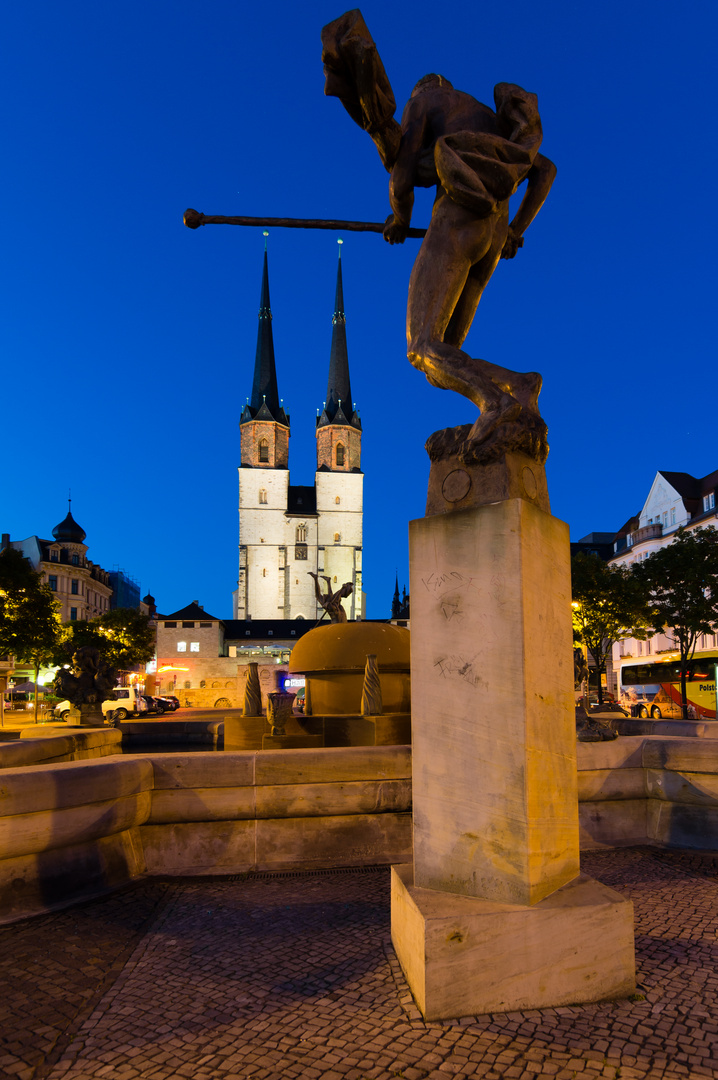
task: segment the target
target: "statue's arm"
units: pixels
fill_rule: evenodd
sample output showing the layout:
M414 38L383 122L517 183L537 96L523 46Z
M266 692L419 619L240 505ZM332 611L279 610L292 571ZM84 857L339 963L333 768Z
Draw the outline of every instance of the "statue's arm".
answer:
M509 227L507 238L502 251L502 258L513 258L523 243L523 234L539 212L550 190L557 171L553 162L539 153L536 158L527 178L527 188L516 214Z
M414 99L410 99L402 119L402 134L397 159L391 171L389 194L393 214L387 220L383 233L385 239L390 243L403 243L410 227L414 201L414 191L416 172L420 152L424 141L425 117L421 108L416 104Z

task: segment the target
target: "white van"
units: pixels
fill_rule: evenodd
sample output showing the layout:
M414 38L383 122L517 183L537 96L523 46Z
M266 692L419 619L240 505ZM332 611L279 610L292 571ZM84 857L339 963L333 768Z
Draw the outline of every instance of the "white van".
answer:
M114 699L104 701L101 706L103 715L111 722L124 720L130 715L147 712L147 704L144 698L135 686L130 687L118 687L113 691ZM54 707L54 715L63 720L67 719L73 707L69 700L64 700Z

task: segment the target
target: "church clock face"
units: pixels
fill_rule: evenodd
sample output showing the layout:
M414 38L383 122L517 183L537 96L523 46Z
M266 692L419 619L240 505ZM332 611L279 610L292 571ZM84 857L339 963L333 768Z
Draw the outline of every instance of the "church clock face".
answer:
M299 561L303 560L306 561L308 557L308 549L306 544L299 544L295 546L295 559Z

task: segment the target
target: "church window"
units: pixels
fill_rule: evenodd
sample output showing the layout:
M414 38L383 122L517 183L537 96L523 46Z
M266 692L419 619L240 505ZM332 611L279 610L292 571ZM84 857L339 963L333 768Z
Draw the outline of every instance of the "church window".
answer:
M190 652L196 653L200 653L200 642L190 642Z
M262 572L262 576L265 577L266 577L266 568L263 568Z
M340 542L341 537L339 532L335 532L334 535L334 542L336 543Z
M259 504L267 504L267 493L266 489L259 489Z
M335 504L339 505L341 503L341 499L340 496L336 496L335 500Z
M187 651L187 645L186 641L177 641L177 651L183 653Z
M333 580L334 583L338 582L337 581L337 575L334 575Z
M336 463L337 467L343 467L345 463L345 449L344 444L338 443L336 447Z
M261 439L259 445L259 461L263 463L269 463L269 447L268 443L266 439Z
M296 531L296 536L295 538L297 543L306 543L307 538L306 531L306 524L302 523L297 526Z

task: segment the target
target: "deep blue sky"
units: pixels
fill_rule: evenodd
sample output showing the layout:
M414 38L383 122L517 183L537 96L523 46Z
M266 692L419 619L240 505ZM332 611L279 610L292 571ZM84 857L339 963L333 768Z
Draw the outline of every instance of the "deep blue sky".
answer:
M3 252L0 273L4 453L2 530L15 539L48 534L66 512L70 486L73 514L88 533L89 557L108 569L123 567L170 612L196 599L215 615L229 617L237 573L237 476L240 410L251 389L263 244L260 230L211 226L193 233L181 224L187 205L207 213L381 219L388 213L387 178L371 141L324 92L319 30L345 8L319 0L265 4L216 0L124 0L120 5L84 0L25 0L3 8ZM549 425L548 474L553 513L569 522L574 540L592 530L615 530L641 506L658 467L703 475L716 468L715 421L716 152L714 79L718 8L714 2L494 3L365 2L361 6L397 96L398 116L417 78L432 70L489 104L496 81L514 81L539 94L545 152L559 167L554 189L514 262L502 262L486 291L465 348L506 367L543 372L542 411ZM428 465L423 442L437 428L473 421L476 411L462 397L432 388L405 360L405 292L418 241L390 249L379 236L344 234L343 263L352 388L364 424L365 580L370 618L387 616L396 573L408 584L407 521L424 513ZM315 415L325 396L337 251L334 233L274 229L269 239L271 292L280 394L292 416L291 482L313 483ZM431 197L424 192L415 209L415 225L427 224Z

